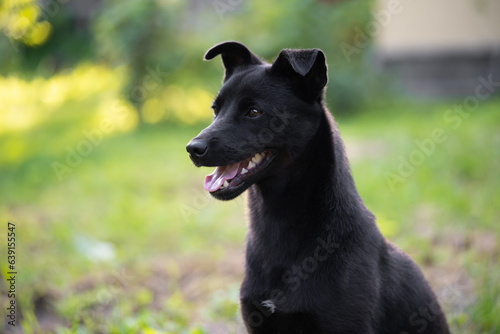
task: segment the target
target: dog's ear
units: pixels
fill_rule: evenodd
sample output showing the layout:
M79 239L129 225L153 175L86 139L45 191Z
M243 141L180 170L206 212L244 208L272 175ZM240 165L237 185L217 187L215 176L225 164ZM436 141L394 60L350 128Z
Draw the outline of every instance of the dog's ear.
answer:
M224 81L226 81L239 67L251 65L256 65L265 64L244 45L240 43L232 41L228 42L224 42L216 45L207 51L204 57L205 60L210 60L220 54L222 58L223 64L225 68L225 72Z
M323 89L328 82L326 59L324 53L318 49L283 49L272 65L272 72L284 75L296 80L299 86L298 90L304 99L312 101L322 97Z

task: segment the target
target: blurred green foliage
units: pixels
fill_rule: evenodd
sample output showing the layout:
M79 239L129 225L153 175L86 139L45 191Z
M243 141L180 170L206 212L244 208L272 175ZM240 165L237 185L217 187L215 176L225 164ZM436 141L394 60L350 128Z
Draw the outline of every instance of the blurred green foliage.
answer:
M171 2L167 5L162 5L158 2L153 0L138 0L120 1L107 0L103 5L96 17L93 28L97 50L97 54L110 64L126 66L128 80L123 86L124 94L137 110L140 111L146 99L150 99L165 81L166 77L180 65L184 56L181 46L183 36L175 32L182 23L182 16L178 14L183 11L183 2ZM138 117L142 122L143 114L139 112Z
M96 61L115 67L123 67L125 71L122 84L122 95L137 111L139 121L147 123L165 121L168 105L156 103L178 93L167 90L174 85L184 91L188 87L198 87L213 95L222 75L222 69L219 63L209 65L200 61L203 54L210 46L225 40L237 40L247 44L250 49L271 62L282 48L322 48L327 54L330 73L328 104L338 113L349 113L360 109L368 97L380 95L381 91L387 92L380 83L381 78L370 65L370 36L366 35L366 48L346 56L341 47L342 43L354 45L354 40L370 20L370 10L373 4L373 0L344 1L332 2L312 0L281 1L270 3L264 0L246 1L217 1L209 2L164 0L131 0L125 1L105 0L95 9L85 29L74 30L74 8L69 8L64 2L50 1L46 3L39 3L33 0L6 2L0 10L5 37L0 44L0 66L4 72L19 73L27 68L48 75L75 65L75 59ZM141 109L151 99L155 109L164 108L154 115ZM33 43L33 32L43 28L45 32Z
M67 1L61 0L50 0L41 2L36 0L9 0L0 2L0 28L2 33L0 40L0 72L5 73L14 73L19 76L26 77L32 77L36 75L50 76L56 71L60 71L73 66L84 59L93 58L95 53L91 47L92 35L89 30L77 25L74 10L69 6Z

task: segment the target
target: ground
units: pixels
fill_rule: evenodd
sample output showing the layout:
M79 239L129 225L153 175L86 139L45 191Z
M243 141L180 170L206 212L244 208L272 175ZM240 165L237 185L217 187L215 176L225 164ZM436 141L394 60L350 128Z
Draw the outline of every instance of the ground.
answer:
M221 203L209 197L203 189L203 179L212 169L193 167L183 147L209 120L188 126L175 123L145 127L133 131L124 123L114 131L104 132L95 113L106 93L95 93L72 98L50 107L53 116L25 130L0 132L0 217L3 222L0 238L6 241L7 221L15 223L18 273L18 333L243 333L238 308L238 291L242 276L246 226L243 198ZM500 270L498 266L500 249L500 179L497 174L500 167L500 100L492 99L484 102L459 123L447 121L447 114L460 100L419 104L404 102L370 105L360 115L337 118L340 131L345 140L355 182L368 208L373 211L383 234L411 256L423 270L445 309L454 333L498 333L500 329ZM6 293L2 293L1 305L7 305ZM2 261L2 275L6 275L7 265ZM53 166L67 166L63 173Z

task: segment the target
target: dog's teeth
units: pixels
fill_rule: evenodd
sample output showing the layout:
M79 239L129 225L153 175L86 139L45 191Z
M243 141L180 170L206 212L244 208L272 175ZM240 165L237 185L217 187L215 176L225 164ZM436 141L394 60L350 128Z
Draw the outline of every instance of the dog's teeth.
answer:
M223 187L228 187L229 185L228 181L226 179L223 184Z
M257 165L252 161L250 161L248 165L248 168L249 170L255 167Z
M259 153L258 153L253 156L252 161L256 164L258 164L262 161L263 157L264 156Z
M247 169L243 168L242 169L240 173L242 175L247 173L249 171Z

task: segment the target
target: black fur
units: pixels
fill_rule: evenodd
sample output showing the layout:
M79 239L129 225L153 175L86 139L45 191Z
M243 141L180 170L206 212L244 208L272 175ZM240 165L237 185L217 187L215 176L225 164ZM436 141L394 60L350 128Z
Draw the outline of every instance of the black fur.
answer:
M221 53L226 72L222 87L214 103L214 121L187 145L187 149L196 166L226 166L246 159L262 151L271 152L263 167L230 186L210 193L215 197L224 200L232 199L248 189L250 227L247 239L246 270L240 293L242 315L248 332L253 334L276 333L327 333L394 334L449 333L445 317L434 294L419 269L410 258L383 238L375 223L375 218L364 205L358 194L351 176L342 141L332 117L322 102L323 91L328 79L325 57L321 50L283 50L272 65L263 62L243 45L236 42L227 42L214 46L204 57L210 60ZM259 117L249 117L249 108L262 112Z

